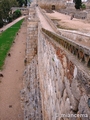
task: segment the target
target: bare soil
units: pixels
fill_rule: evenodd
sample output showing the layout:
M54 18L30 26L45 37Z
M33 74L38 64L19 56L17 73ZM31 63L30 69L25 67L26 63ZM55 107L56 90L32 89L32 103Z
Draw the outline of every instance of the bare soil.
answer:
M90 23L87 22L87 20L83 20L74 18L71 20L70 21L71 17L72 16L66 15L65 15L61 13L54 11L54 13L45 13L52 19L53 19L57 20L59 24L61 27L61 28L71 30L75 30L86 33L90 34Z
M23 111L21 107L20 98L20 91L23 87L23 82L22 78L24 69L24 60L25 56L26 40L26 35L27 37L26 32L27 28L26 21L24 21L20 30L19 31L14 43L13 44L10 51L11 56L8 56L6 59L3 71L2 72L4 76L5 77L0 78L0 120L23 120L24 118Z

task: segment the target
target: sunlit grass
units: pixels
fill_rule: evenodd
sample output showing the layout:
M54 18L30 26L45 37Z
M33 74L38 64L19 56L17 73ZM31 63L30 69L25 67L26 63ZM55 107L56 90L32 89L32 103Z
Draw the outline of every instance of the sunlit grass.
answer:
M0 69L2 69L4 64L4 62L8 52L9 51L12 44L18 31L19 30L21 25L23 21L24 20L21 20L15 24L2 33L0 35Z

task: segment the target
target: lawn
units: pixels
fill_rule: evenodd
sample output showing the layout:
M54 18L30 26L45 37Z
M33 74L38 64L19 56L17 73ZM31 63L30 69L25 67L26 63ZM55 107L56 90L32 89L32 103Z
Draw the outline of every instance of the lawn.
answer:
M20 21L13 25L5 31L4 32L0 34L0 69L2 69L4 64L4 62L8 52L9 52L10 48L11 47L17 33L20 28L21 24L22 24L23 20L20 20Z

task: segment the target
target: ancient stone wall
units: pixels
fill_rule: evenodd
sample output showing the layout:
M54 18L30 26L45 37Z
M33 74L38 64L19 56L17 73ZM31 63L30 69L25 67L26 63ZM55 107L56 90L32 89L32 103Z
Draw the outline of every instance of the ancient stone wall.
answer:
M46 0L37 0L38 2L43 3L48 3L46 4L53 3L58 3L65 2L66 4L66 0L48 0L50 1Z
M53 33L44 29L40 24L38 21L37 16L36 18L35 8L31 8L30 11L28 19L27 34L27 42L26 55L25 62L26 68L24 74L24 88L21 92L21 98L23 103L24 111L24 120L90 120L90 49L79 44L75 43L75 41L70 40L56 33Z
M38 21L35 15L35 8L31 8L30 11L29 17L28 17L27 34L27 38L26 53L26 57L24 61L25 63L26 68L24 72L23 80L24 84L24 88L21 92L21 96L22 104L24 111L24 120L42 120L42 115L41 111L42 113L41 106L41 98L40 93L39 80L38 67L37 54L37 50L38 34Z
M90 36L87 32L87 34L76 31L71 30L73 31L69 30L57 29L60 31L61 35L72 40L72 41L76 41L74 42L81 44L85 46L90 47Z
M72 55L66 50L62 47L64 46L59 44L55 41L55 36L52 37L52 38L43 31L41 30L39 30L38 41L38 63L39 67L40 85L40 90L42 102L42 111L44 120L89 120L90 118L90 103L89 105L90 97L90 75L88 68L84 67L77 59L77 58Z
M88 11L87 18L87 20L90 24L90 8Z
M55 5L55 9L65 8L66 6L66 0L48 0L50 1L46 0L37 0L37 4L42 8L47 9L52 9L52 5Z

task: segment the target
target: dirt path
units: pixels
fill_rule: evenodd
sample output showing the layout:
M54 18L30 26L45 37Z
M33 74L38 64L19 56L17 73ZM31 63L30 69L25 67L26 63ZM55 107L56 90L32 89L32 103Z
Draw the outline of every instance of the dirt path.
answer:
M88 22L85 20L84 20L73 18L73 20L70 20L71 17L69 15L65 15L61 13L54 11L54 13L46 13L51 19L55 19L59 21L58 22L62 28L66 29L77 30L81 32L88 33L90 34L90 23L86 23Z
M22 89L23 85L22 76L24 69L24 61L25 55L26 39L26 31L27 25L26 27L26 22L24 22L20 31L10 51L11 55L11 57L7 57L6 60L3 72L4 76L1 80L0 87L0 120L23 120L24 116L23 117L23 112L21 108L20 97L20 90Z

